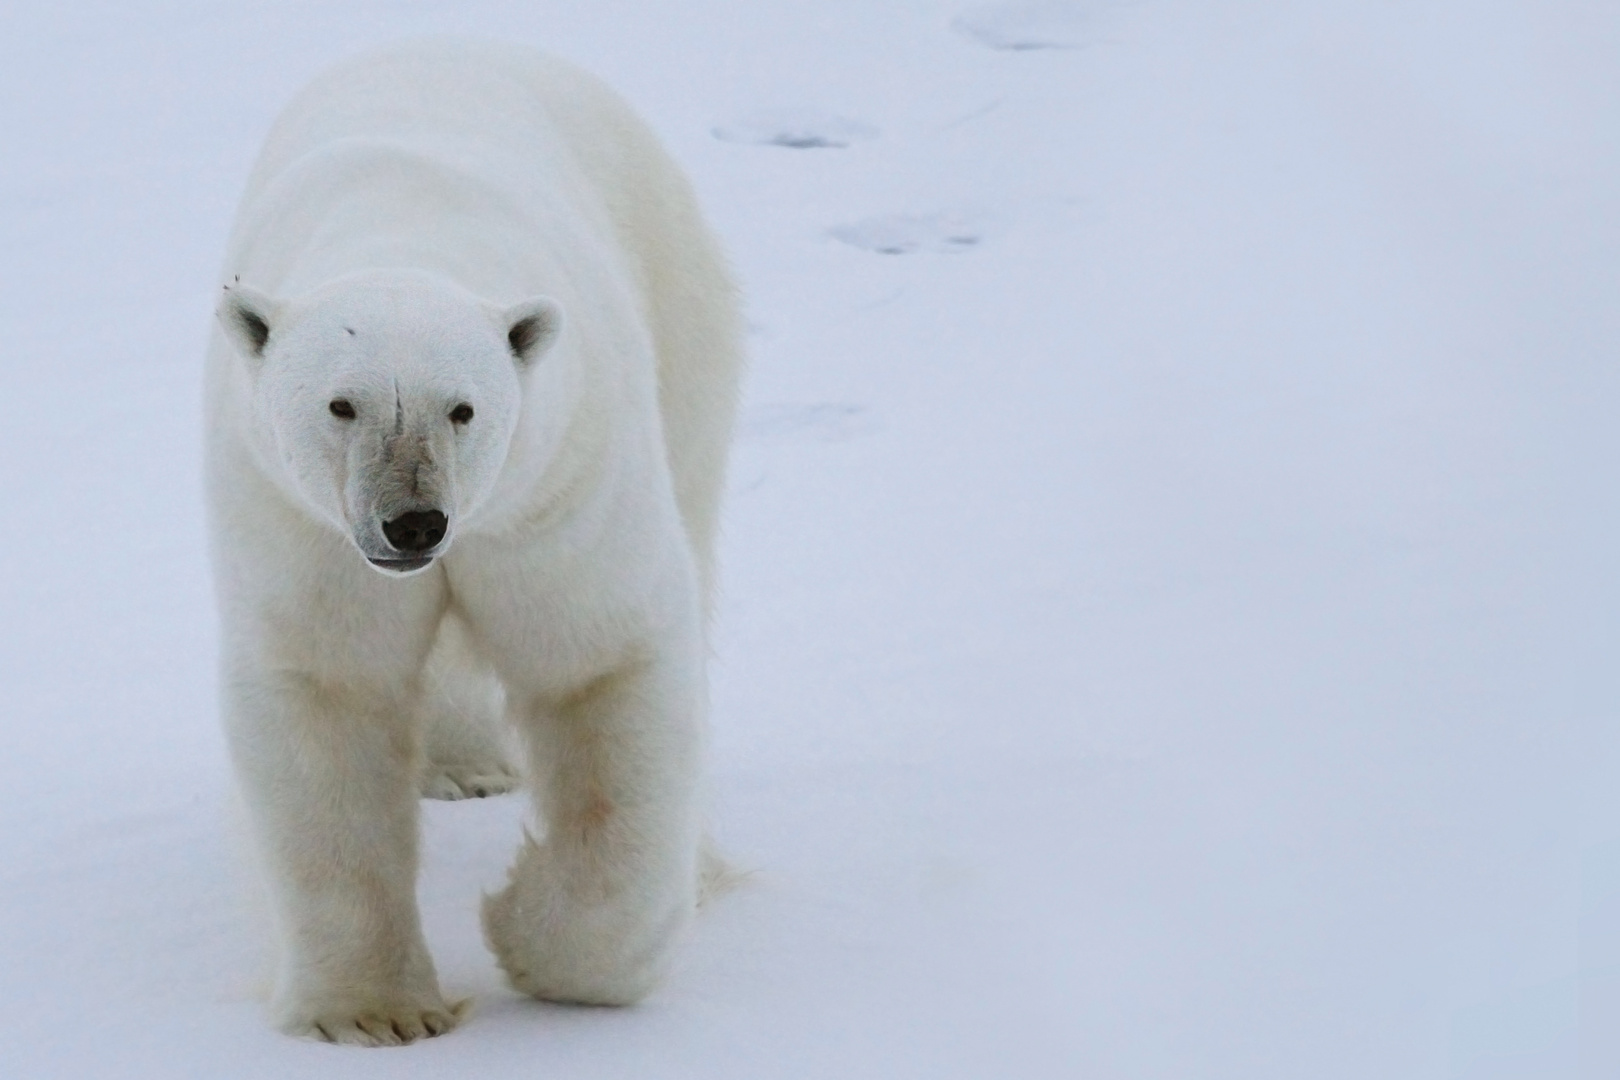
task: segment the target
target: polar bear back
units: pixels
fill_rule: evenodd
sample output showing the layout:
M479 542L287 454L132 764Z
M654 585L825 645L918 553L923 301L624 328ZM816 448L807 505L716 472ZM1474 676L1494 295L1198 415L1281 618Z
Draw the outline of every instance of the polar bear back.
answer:
M591 322L643 334L656 362L658 407L676 500L708 596L718 511L741 364L740 324L729 270L697 207L690 185L647 128L617 95L592 76L540 52L482 43L429 41L401 46L339 66L313 82L282 112L254 169L230 247L230 265L249 268L259 288L296 293L346 270L401 262L437 268L493 302L511 303L532 292L556 293L563 302L626 307L620 315ZM460 226L469 216L479 219L479 229ZM622 341L602 353L625 355Z

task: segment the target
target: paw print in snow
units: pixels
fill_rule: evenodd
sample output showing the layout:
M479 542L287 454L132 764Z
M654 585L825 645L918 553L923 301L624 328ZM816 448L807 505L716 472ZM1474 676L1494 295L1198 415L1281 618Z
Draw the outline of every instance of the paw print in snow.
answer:
M755 114L714 128L712 133L716 138L727 142L777 146L799 149L847 147L854 143L876 138L878 130L863 123L838 116L798 110L776 110Z
M984 230L979 215L958 211L919 215L896 214L875 217L830 229L828 235L847 244L880 254L908 254L917 252L954 253L970 250L984 241Z
M1060 0L1032 3L1005 3L970 9L953 22L953 28L991 48L1014 51L1076 48L1096 41L1094 21L1089 6Z
M873 433L880 427L875 417L863 406L842 402L788 403L765 404L751 408L744 415L739 426L739 435L748 440L799 440L821 442L842 442Z

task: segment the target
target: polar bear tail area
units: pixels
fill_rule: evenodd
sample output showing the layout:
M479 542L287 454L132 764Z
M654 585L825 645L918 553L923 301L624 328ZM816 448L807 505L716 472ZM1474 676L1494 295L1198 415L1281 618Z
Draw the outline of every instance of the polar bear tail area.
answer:
M698 856L699 906L703 905L737 888L750 879L752 871L738 867L726 859L712 838L706 835L701 840Z

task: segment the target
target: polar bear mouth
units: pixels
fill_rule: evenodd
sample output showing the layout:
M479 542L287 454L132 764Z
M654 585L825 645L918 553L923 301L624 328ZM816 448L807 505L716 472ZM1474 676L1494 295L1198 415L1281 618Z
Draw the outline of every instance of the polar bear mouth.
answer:
M400 574L410 573L425 568L434 561L433 556L398 558L379 558L367 556L368 562L375 567L388 572Z

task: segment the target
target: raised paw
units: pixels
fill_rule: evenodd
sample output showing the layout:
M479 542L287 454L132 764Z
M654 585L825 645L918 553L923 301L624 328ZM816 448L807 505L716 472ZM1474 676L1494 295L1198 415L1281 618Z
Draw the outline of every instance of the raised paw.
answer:
M673 948L694 915L696 891L692 877L682 873L661 881L649 876L629 887L602 880L601 867L561 865L554 849L526 837L504 890L485 895L482 912L486 941L515 989L542 1000L587 1005L629 1005L641 1000L654 989L669 967Z
M471 1002L463 1001L452 1005L425 1008L411 1006L324 1010L289 1021L283 1029L291 1034L336 1044L373 1047L406 1045L421 1039L434 1037L452 1031L466 1015Z

